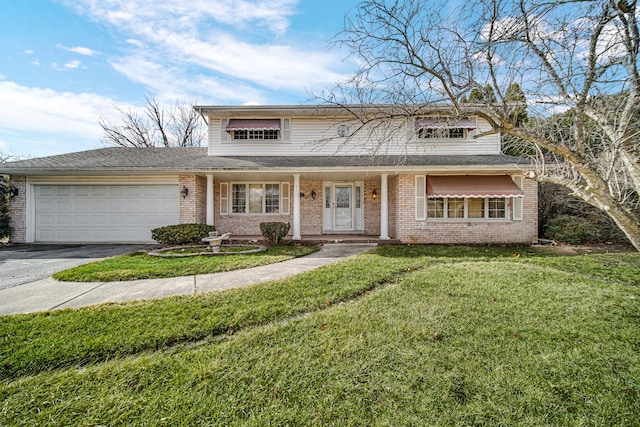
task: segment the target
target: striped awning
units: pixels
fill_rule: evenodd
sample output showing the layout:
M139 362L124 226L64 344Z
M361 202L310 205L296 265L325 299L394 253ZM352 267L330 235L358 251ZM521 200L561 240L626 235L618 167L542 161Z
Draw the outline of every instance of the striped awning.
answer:
M468 175L464 176L427 176L427 198L481 198L488 197L493 198L520 197L524 197L524 193L508 175Z
M226 131L247 130L280 130L280 119L230 119L225 129Z
M416 129L440 129L463 128L470 130L476 129L476 121L468 118L457 119L459 120L449 119L441 117L433 118L435 117L428 117L424 118L420 118L416 120Z

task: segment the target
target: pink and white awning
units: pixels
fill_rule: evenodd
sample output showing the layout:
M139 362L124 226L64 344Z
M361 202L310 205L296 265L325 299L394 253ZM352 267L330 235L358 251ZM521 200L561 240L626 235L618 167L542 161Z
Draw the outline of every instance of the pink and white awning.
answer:
M245 130L280 130L280 119L230 119L225 129L228 132L232 131Z
M427 176L427 198L483 198L487 197L491 198L524 197L524 193L508 175L468 175L464 176Z

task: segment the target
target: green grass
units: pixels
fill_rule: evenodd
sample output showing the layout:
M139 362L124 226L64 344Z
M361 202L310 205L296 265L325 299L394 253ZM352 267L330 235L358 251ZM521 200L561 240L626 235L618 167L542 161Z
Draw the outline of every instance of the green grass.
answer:
M283 281L202 297L176 298L153 302L0 318L2 362L13 361L0 385L0 425L130 424L135 425L441 425L534 426L637 425L640 413L640 257L637 253L562 257L539 255L526 248L438 247L389 247ZM81 353L87 345L111 342L100 357L75 359L46 353L64 345ZM123 337L127 323L131 334L155 334L164 329L164 337L153 345L127 348L123 342L141 342L143 338ZM37 353L49 357L49 361L30 364ZM203 332L182 338L181 330ZM224 333L229 326L235 334Z
M142 252L114 257L55 273L52 278L62 281L83 282L118 281L161 278L206 274L242 269L280 262L297 257L307 255L317 250L317 247L309 246L271 246L264 252L226 256L201 256L178 258L165 258L150 256Z

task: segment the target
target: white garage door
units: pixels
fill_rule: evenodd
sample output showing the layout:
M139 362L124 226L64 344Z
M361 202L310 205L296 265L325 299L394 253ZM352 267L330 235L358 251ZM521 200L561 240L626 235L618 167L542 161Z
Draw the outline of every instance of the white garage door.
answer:
M40 242L147 242L152 241L150 229L178 223L178 185L37 185L33 187L35 192L35 241Z

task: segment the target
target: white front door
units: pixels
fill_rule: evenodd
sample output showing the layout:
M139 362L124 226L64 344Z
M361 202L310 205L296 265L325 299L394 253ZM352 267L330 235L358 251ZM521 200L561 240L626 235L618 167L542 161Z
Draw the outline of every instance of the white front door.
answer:
M333 203L334 229L336 231L349 231L354 229L353 190L353 184L333 184L333 194L334 198Z

